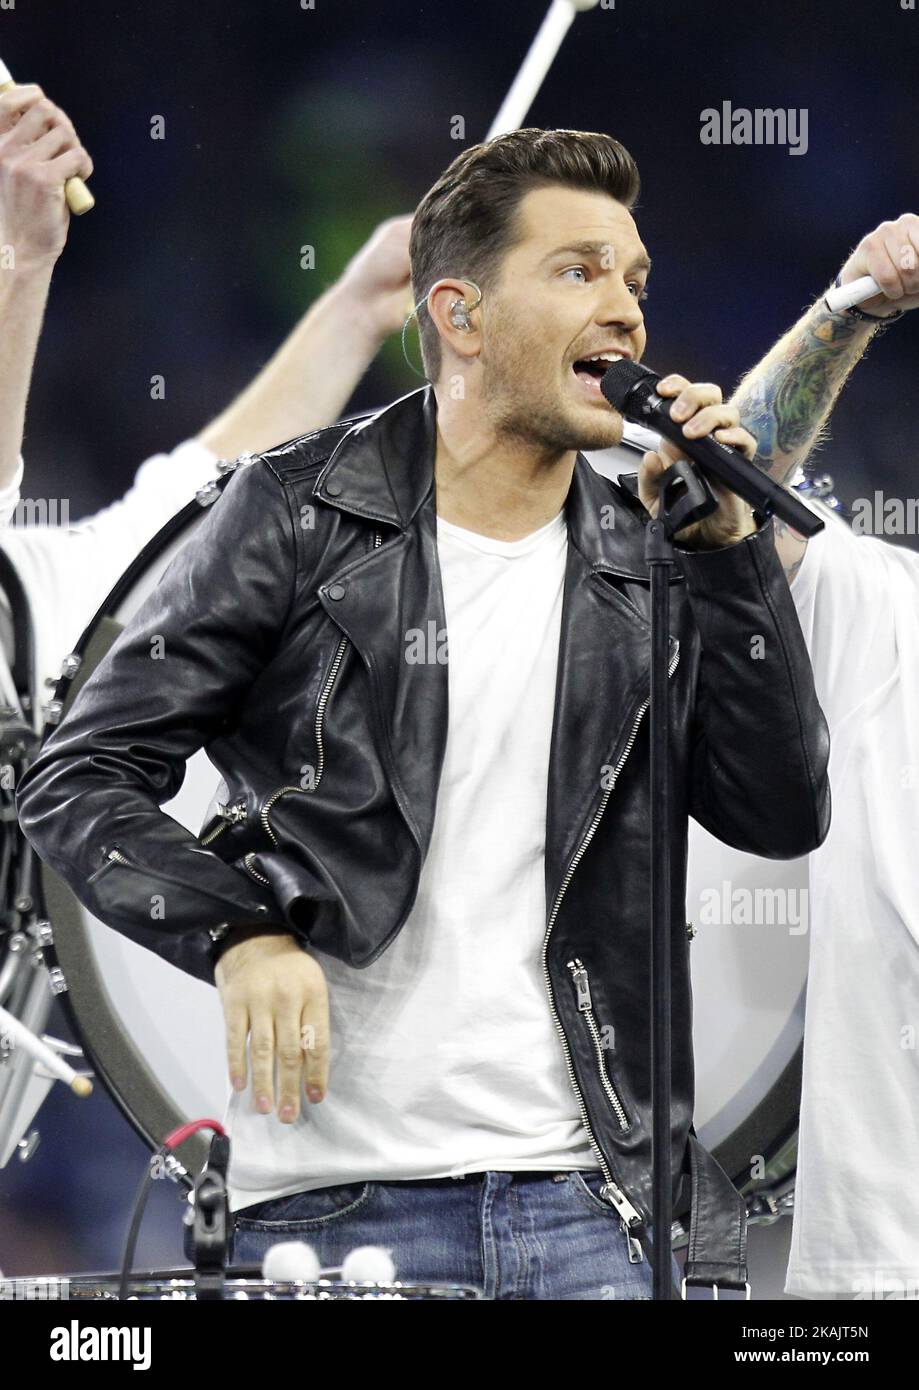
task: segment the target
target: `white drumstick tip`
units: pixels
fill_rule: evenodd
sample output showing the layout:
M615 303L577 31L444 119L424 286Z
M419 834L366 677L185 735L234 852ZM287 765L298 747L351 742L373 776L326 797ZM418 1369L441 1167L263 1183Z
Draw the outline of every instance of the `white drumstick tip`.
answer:
M280 1282L314 1282L320 1277L320 1263L316 1252L303 1241L288 1241L278 1243L268 1249L263 1260L262 1271L264 1279Z
M859 278L847 284L831 288L825 295L826 302L831 311L838 313L855 306L882 293L876 281L869 275Z
M389 1252L385 1248L369 1245L354 1248L346 1257L341 1268L341 1277L345 1282L366 1283L391 1283L395 1280L396 1268Z

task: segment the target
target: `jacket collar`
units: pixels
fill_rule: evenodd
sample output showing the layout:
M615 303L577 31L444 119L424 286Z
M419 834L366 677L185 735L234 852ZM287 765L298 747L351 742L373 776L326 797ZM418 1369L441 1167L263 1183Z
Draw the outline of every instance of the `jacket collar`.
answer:
M407 530L432 490L436 443L436 399L430 385L404 397L349 430L340 441L316 481L313 492L323 502L366 518ZM578 454L565 507L569 538L590 567L645 581L648 573L644 557L644 507L626 487L600 475Z

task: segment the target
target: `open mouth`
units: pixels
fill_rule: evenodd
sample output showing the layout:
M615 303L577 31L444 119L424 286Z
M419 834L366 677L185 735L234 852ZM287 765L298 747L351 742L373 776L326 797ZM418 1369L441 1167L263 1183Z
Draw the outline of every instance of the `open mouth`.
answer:
M624 355L610 352L596 355L575 361L572 365L572 369L579 382L594 396L601 398L600 381L613 362L621 360Z

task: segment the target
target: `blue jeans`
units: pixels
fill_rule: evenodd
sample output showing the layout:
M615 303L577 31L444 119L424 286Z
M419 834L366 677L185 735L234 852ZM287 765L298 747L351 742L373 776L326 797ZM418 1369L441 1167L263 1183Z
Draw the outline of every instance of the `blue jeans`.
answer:
M337 1185L259 1203L236 1211L232 1263L259 1266L268 1248L281 1240L303 1240L315 1250L323 1269L340 1266L348 1252L358 1246L373 1245L389 1248L396 1267L396 1277L407 1282L458 1283L476 1286L491 1300L558 1300L651 1299L652 1274L648 1259L632 1264L618 1215L598 1194L603 1180L599 1170L550 1173L488 1171L450 1178ZM674 1259L673 1276L678 1286L680 1271Z

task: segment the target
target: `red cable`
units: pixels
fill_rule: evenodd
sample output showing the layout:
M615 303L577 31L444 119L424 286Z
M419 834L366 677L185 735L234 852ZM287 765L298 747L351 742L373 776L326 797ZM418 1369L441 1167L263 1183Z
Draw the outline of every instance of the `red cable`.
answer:
M203 1129L208 1129L222 1136L226 1136L226 1131L221 1123L213 1119L202 1119L188 1122L171 1132L163 1141L162 1147L172 1149L176 1148L197 1132Z

